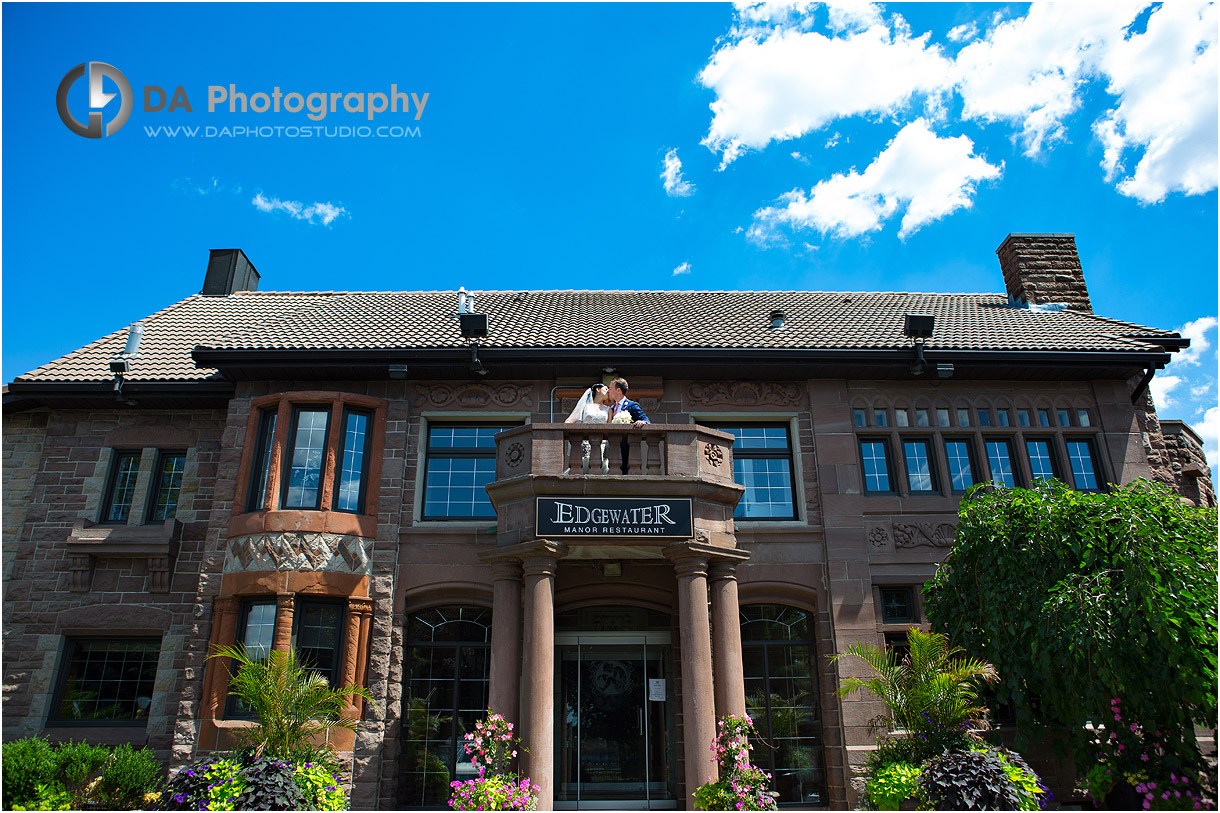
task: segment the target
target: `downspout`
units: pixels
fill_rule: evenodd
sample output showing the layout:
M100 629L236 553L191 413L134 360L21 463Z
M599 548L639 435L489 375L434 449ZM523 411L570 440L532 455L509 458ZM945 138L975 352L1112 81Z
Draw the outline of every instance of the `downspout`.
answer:
M1131 396L1131 404L1136 405L1147 389L1156 371L1156 367L1149 367L1133 392Z

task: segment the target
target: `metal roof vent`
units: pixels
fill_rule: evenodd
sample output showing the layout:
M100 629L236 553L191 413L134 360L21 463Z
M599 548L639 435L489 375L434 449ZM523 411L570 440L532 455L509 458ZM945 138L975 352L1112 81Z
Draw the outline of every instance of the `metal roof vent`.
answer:
M770 316L771 328L776 330L784 328L786 315L784 311L779 309L770 311Z

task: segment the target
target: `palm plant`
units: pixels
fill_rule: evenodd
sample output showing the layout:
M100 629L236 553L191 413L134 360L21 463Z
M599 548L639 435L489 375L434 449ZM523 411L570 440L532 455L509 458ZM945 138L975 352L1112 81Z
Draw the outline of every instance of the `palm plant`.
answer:
M957 734L970 737L969 730L983 728L986 709L980 702L977 681L995 682L999 677L993 665L978 659L960 657L961 648L950 648L946 637L938 633L928 633L913 627L908 630L909 652L903 657L892 649L859 642L850 646L833 660L851 656L863 661L877 673L871 678L844 677L838 693L841 698L861 690L871 692L886 703L890 716L881 715L869 722L873 728L902 728L925 740L934 735Z
M217 648L211 658L232 658L239 667L230 684L230 693L239 697L258 719L257 725L240 732L241 747L253 749L255 756L298 761L327 761L330 754L329 734L336 730L358 731L360 724L358 719L344 716L349 697L360 697L373 704L373 698L366 688L357 686L331 687L326 677L302 664L294 650L280 651L252 650L239 645Z

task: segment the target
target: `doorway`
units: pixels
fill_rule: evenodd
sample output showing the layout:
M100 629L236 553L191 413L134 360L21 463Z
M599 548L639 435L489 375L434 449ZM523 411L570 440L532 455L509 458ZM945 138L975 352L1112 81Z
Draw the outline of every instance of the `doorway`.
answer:
M635 633L617 632L568 632L556 634L556 758L555 809L661 809L676 808L674 762L671 643L669 631Z

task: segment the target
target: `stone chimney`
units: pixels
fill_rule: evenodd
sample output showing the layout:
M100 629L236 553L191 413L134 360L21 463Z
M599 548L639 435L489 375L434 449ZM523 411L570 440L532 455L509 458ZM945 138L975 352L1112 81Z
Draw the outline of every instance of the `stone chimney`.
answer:
M1001 265L1005 285L1010 299L1037 305L1050 304L1061 304L1072 310L1091 313L1092 309L1075 243L1074 234L1009 234L996 251Z
M201 294L213 296L225 296L237 291L254 291L258 289L260 275L241 249L211 249L209 259Z

